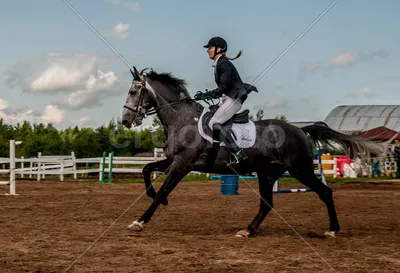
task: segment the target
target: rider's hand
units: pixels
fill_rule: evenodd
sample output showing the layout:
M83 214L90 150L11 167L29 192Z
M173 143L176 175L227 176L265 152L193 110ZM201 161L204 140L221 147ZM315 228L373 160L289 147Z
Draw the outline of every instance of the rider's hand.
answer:
M212 91L207 91L205 94L208 98L215 99L219 98L218 94L216 92Z
M194 98L197 100L201 100L205 98L204 93L200 91L199 91L195 94Z

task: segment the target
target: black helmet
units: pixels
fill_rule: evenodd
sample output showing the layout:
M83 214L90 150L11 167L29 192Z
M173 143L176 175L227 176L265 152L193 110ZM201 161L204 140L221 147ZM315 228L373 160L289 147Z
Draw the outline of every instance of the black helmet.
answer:
M211 46L221 47L221 51L219 52L226 52L228 48L227 42L222 38L220 37L214 37L209 40L208 44L207 44L202 47L207 48Z

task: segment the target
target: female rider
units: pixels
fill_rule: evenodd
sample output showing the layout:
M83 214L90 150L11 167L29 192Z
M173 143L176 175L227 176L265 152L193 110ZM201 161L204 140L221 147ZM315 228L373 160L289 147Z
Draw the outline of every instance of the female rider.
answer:
M227 43L222 37L212 37L204 47L206 48L210 59L214 61L212 65L215 70L215 81L218 87L205 93L204 96L213 98L217 98L221 97L221 102L217 110L211 119L208 125L213 130L214 140L217 141L223 141L234 157L234 160L229 163L229 165L238 163L243 160L247 159L247 157L242 149L237 146L231 131L223 129L222 125L236 114L242 107L242 105L247 98L249 91L246 89L250 86L242 82L240 75L231 61L240 57L242 53L241 49L235 58L230 58L226 56L227 49L228 49Z

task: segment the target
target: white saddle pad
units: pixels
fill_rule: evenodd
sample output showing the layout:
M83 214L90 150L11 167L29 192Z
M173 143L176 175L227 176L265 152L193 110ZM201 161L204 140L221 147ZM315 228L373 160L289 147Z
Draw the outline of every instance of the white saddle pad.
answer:
M249 122L241 124L236 123L232 124L232 130L236 138L235 141L239 148L248 148L252 147L255 143L256 137L256 129L255 125L253 121L249 120ZM209 108L205 107L199 119L198 124L198 130L200 134L203 138L213 144L213 138L209 135L204 132L203 125L203 118L205 114L209 112ZM221 142L221 146L225 146L225 143Z

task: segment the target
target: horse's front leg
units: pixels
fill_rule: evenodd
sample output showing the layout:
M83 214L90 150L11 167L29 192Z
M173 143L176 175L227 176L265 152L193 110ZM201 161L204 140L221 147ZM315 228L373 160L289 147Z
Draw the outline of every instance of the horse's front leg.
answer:
M171 165L170 170L165 181L158 191L154 200L150 206L140 218L128 226L129 229L133 229L139 231L143 230L143 224L148 223L163 199L164 201L172 191L185 175L187 175L192 170L187 165L187 163L183 161L182 163L175 162Z
M149 163L145 165L142 172L146 189L146 194L150 197L154 199L155 199L156 195L156 192L153 187L151 181L151 174L154 170L155 171L165 172L170 165L171 163L169 159L166 159L158 161ZM165 200L161 200L161 204L166 205L168 204L168 199L163 199Z

